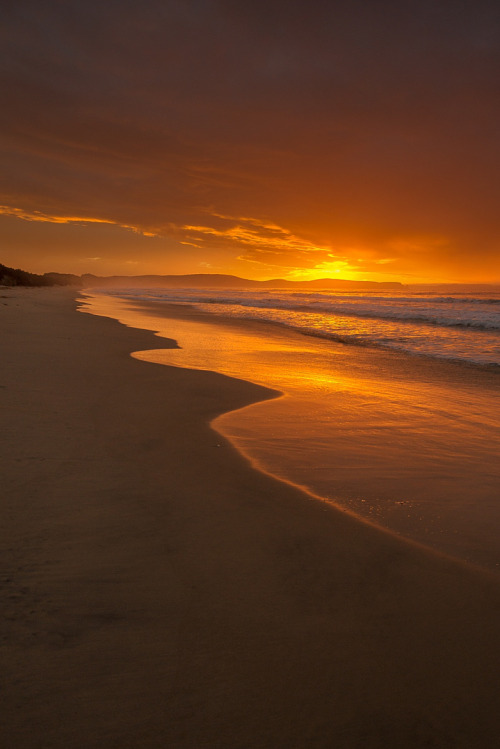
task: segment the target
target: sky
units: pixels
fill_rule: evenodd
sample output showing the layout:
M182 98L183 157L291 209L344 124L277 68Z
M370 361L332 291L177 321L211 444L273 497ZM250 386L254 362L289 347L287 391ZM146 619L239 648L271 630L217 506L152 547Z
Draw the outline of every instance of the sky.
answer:
M286 0L99 0L3 0L0 36L0 263L31 271L110 274L231 273L248 278L339 278L404 282L500 282L500 4L496 1L384 0Z

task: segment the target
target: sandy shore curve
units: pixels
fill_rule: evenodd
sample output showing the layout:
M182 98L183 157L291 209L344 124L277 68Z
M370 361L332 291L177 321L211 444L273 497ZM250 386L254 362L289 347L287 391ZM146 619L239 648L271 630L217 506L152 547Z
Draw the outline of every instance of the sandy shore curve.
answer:
M497 578L404 543L257 471L208 424L217 415L271 395L265 388L218 374L145 363L129 356L132 351L170 345L148 333L76 311L75 292L67 289L1 289L0 294L2 439L1 732L4 746L18 749L61 748L284 749L470 747L489 749L496 745L500 728L499 672L500 592Z

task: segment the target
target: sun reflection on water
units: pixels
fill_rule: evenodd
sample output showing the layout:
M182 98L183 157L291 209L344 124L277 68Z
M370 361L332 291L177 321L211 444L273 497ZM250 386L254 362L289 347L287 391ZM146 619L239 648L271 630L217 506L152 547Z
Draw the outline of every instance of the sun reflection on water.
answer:
M170 311L162 305L142 306L100 294L87 297L84 311L116 318L128 326L156 331L159 336L175 339L181 348L134 352L134 358L171 365L215 371L282 391L286 397L259 403L219 417L213 424L260 468L306 487L338 505L414 539L460 557L496 568L500 560L498 553L500 468L497 460L500 447L498 380L494 375L451 364L430 363L408 356L333 343L264 323L215 318L186 308Z

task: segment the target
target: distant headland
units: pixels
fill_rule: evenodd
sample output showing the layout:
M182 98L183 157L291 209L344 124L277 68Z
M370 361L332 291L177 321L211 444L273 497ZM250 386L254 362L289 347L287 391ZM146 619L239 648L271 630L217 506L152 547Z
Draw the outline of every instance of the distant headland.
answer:
M219 274L155 275L129 276L112 276L104 277L91 274L76 275L52 272L39 275L8 267L0 264L0 286L64 286L122 288L149 288L154 287L177 288L231 288L306 289L331 289L357 290L396 289L403 288L403 284L395 282L358 281L328 278L305 281L294 281L283 279L272 279L263 281L246 279L231 275Z

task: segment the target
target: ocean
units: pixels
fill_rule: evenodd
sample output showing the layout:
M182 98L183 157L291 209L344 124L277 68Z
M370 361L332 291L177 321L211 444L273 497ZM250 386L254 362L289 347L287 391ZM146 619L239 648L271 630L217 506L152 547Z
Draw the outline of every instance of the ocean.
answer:
M138 300L190 304L205 312L225 316L261 320L287 326L304 333L348 344L381 347L431 357L448 359L482 365L500 365L500 287L485 291L448 294L406 290L397 293L363 292L342 293L291 291L232 291L181 289L124 290L119 292L121 296Z
M420 291L395 293L326 293L168 289L91 290L85 294L81 310L114 318L129 326L155 331L161 337L174 339L180 348L157 348L133 353L134 358L179 367L209 370L273 388L275 397L217 417L211 426L230 440L257 468L303 488L315 496L382 528L456 558L494 570L500 570L500 295L497 291L439 294Z

